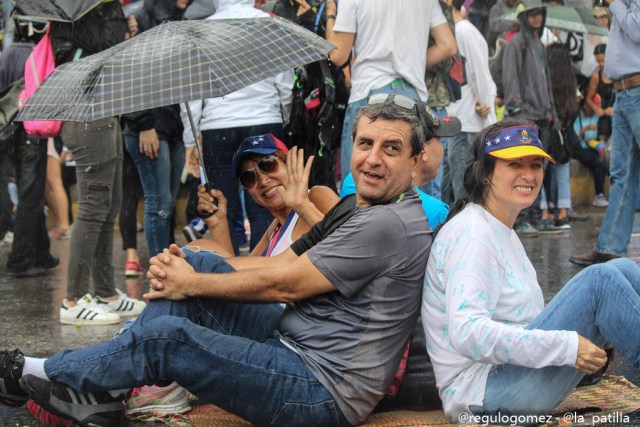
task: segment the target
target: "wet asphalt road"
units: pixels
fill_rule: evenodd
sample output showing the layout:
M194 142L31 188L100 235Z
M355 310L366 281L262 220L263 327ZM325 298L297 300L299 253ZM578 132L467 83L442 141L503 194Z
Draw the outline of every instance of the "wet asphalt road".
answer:
M121 325L82 327L63 325L58 322L59 307L65 295L67 258L69 241L52 240L52 254L61 258L61 265L44 277L26 279L10 279L6 277L4 267L10 248L0 244L0 349L12 349L18 347L28 356L46 357L65 348L76 348L104 341L112 337ZM572 228L559 235L541 236L522 240L537 272L539 281L546 299L550 299L580 269L569 262L569 257L575 253L582 253L591 249L597 237L598 229L604 210L596 208L584 208L580 211L591 213L591 219L585 222L571 222ZM143 279L124 279L125 252L121 250L121 240L117 231L114 249L114 260L117 287L132 297L139 297L148 286ZM0 427L17 426L40 426L24 408L11 408L0 404ZM619 356L609 372L623 376L640 386L640 372ZM640 263L640 221L636 221L638 234L631 238L629 257ZM143 233L138 233L138 244L141 257L147 256ZM640 425L640 413L632 415L632 425ZM186 243L178 231L175 236L179 243ZM131 423L130 425L153 426L149 423Z

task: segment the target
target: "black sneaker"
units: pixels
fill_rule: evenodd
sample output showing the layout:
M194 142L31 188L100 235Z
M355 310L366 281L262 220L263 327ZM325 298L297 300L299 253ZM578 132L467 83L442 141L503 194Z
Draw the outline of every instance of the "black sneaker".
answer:
M0 401L8 405L15 406L20 406L24 405L28 398L26 393L20 388L19 380L22 375L22 371L24 364L24 354L18 349L11 351L0 351Z
M20 385L33 401L43 409L55 415L73 420L82 426L120 426L124 420L125 410L123 397L114 398L107 392L82 393L64 385L39 378L32 375L25 375L20 380Z

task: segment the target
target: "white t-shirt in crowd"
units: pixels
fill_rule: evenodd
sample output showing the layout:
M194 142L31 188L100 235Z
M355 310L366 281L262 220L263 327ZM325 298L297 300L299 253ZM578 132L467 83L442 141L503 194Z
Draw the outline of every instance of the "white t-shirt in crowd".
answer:
M366 98L372 89L380 88L398 78L403 78L415 88L423 101L427 101L427 90L424 80L428 39L430 28L447 23L437 0L340 0L334 31L356 34L353 52L355 61L351 67L351 80L352 84L349 103Z
M469 20L464 19L455 23L456 40L459 54L466 59L465 67L467 83L461 87L462 98L446 107L448 113L459 118L462 124L462 132L475 133L496 122L495 109L496 86L491 76L488 61L488 46L483 36ZM484 120L475 110L475 102L490 106L492 110Z

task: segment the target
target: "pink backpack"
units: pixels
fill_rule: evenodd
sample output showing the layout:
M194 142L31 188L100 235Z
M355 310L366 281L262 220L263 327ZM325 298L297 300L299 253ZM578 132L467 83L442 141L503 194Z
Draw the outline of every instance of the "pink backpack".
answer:
M27 60L25 64L25 88L20 94L18 100L19 109L25 105L27 101L45 79L52 73L55 68L55 63L49 35L49 30L34 48ZM45 120L39 121L23 121L26 134L39 137L56 137L60 132L62 125L62 121Z

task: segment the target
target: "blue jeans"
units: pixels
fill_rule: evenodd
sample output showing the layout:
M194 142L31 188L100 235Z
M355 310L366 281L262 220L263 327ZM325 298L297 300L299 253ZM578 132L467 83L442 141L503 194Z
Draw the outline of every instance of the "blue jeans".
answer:
M628 245L633 227L635 212L635 207L638 194L640 173L640 87L616 92L616 98L614 106L611 159L610 160L610 186L609 202L595 248L597 252L626 256Z
M605 342L611 343L616 350L636 366L640 368L640 267L628 259L623 258L588 267L571 279L526 329L559 330L571 330L590 340L596 345L602 347ZM492 366L487 380L483 408L471 407L473 412L493 413L498 412L522 415L527 414L546 415L556 406L565 399L584 375L570 366L553 366L537 369L505 364Z
M570 173L570 162L563 164L548 164L546 170L547 172L551 173L550 180L550 188L551 194L547 195L544 186L543 187L541 193L540 209L545 210L549 209L549 202L556 200L555 207L562 209L571 209Z
M139 150L139 137L135 135L124 135L125 146L136 166L144 194L144 228L150 257L154 256L169 246L172 240L172 217L180 184L180 180L185 161L185 150L183 144L179 141L170 142L161 138L157 159L151 159Z
M441 143L443 147L443 159L441 162L438 175L432 180L420 187L424 192L448 204L453 203L453 191L451 187L450 176L450 168L448 162L446 161L448 154L448 138L441 137ZM445 107L436 107L432 109L438 117L442 118L448 115L448 113Z
M359 108L367 104L367 98L352 102L348 104L345 114L341 138L340 166L341 174L341 179L344 179L350 171L350 163L353 143L352 138L352 133L353 127ZM413 99L419 99L417 92L409 83L401 79L397 79L392 82L380 88L374 89L370 91L368 96L380 93L397 94L404 95Z
M130 328L108 342L77 350L69 350L56 354L45 362L45 370L50 379L84 392L124 389L167 381L175 381L203 400L213 403L258 425L313 426L344 426L349 425L329 392L315 377L297 354L286 347L274 335L283 309L277 304L248 304L234 303L208 298L195 298L178 302L159 300L150 303ZM223 259L208 252L189 253L187 260L199 270L204 267L209 271L222 273L234 270Z
M70 242L67 287L67 299L77 299L89 292L89 282L93 281L96 296L107 297L116 295L114 280L113 262L114 222L121 203L122 181L123 143L118 118L106 118L87 123L73 122L64 122L60 135L66 145L72 152L75 157L78 194L78 209Z
M227 199L227 216L232 244L235 254L239 255L239 248L238 237L233 228L237 218L242 217L242 208L238 192L240 187L237 179L231 173L231 165L232 159L242 140L248 137L261 134L272 133L279 139L283 139L283 131L282 124L267 124L261 125L233 128L206 130L202 131L203 137L203 156L204 164L208 178L215 188L221 190ZM257 205L249 193L245 190L245 209L250 223L251 231L250 250L254 248L260 240L273 220L273 216L265 209Z

